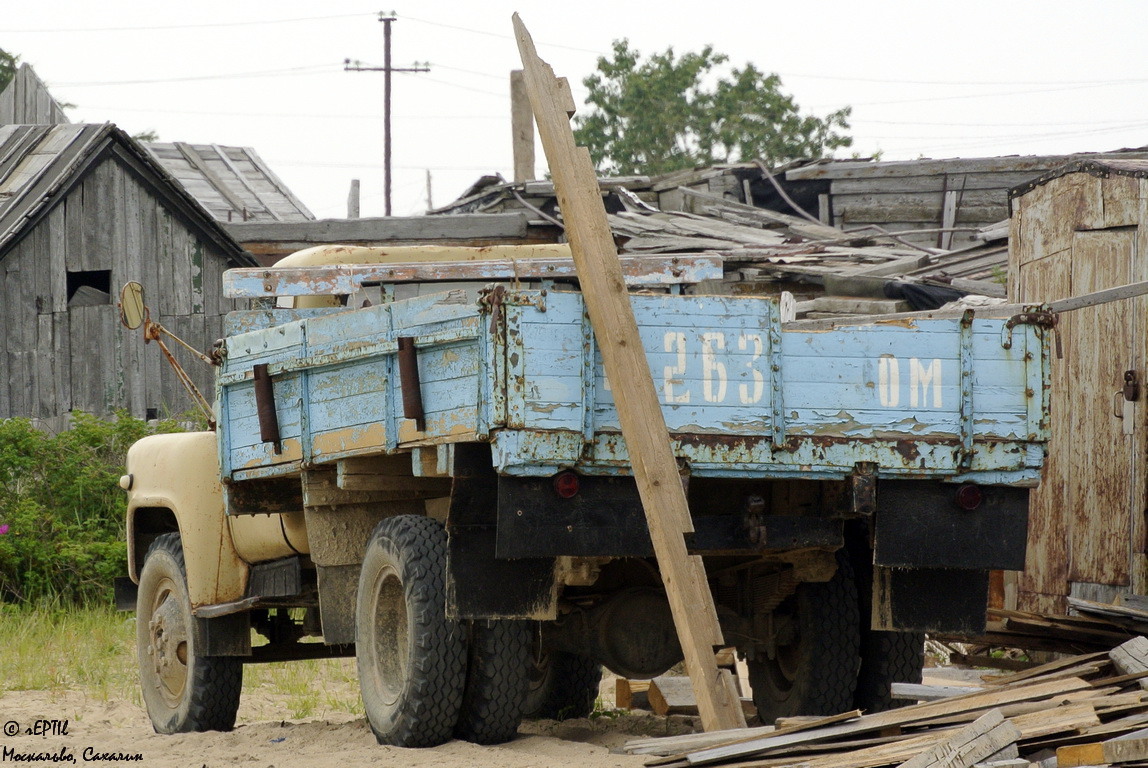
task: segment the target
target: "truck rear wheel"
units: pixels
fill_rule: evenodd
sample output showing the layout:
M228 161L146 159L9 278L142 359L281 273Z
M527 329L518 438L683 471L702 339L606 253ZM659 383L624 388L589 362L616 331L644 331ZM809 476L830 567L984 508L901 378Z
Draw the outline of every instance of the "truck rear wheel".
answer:
M242 661L236 657L207 657L200 653L188 594L185 562L179 533L168 533L156 538L147 550L140 576L137 603L137 647L143 700L155 731L164 734L230 729L234 726L242 688Z
M878 712L908 705L915 702L892 700L891 687L893 682L921 683L924 657L924 634L915 632L901 632L866 630L861 633L861 664L855 702L856 707L869 712Z
M522 621L476 621L472 623L465 689L459 718L455 733L459 738L479 744L497 744L514 739L523 716L528 670L521 665L521 659L529 652L530 640L529 623Z
M443 526L432 518L405 514L380 521L368 542L360 574L356 610L356 653L361 692L368 721L379 743L407 747L430 747L450 740L459 717L466 671L466 638L461 623L445 619L445 570L447 541Z
M859 665L859 618L858 598L851 567L845 558L839 556L837 574L827 583L804 583L778 607L775 618L788 624L786 632L780 633L775 645L774 659L766 658L764 652L748 664L749 680L760 719L767 724L778 718L799 715L831 715L852 709Z
M587 657L560 651L541 651L536 650L531 654L527 668L528 684L525 700L525 718L571 719L587 717L593 712L599 689L602 673L601 665Z

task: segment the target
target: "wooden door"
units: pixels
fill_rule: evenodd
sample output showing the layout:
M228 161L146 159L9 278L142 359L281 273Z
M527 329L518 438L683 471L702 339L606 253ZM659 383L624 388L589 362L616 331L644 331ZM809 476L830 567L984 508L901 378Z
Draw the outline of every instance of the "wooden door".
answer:
M1067 427L1070 434L1067 520L1071 555L1068 581L1115 585L1129 585L1131 552L1132 490L1134 442L1145 433L1144 425L1134 424L1135 414L1124 406L1124 397L1115 395L1123 386L1125 371L1136 370L1137 302L1118 301L1072 312L1065 347L1069 386L1060 399L1063 404L1061 427ZM1074 296L1127 284L1133 280L1135 228L1074 232L1072 244L1071 285Z

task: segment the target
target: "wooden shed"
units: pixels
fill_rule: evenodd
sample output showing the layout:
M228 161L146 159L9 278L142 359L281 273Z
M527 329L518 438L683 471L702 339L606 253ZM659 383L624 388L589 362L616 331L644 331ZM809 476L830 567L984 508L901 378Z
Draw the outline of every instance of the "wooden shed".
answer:
M136 142L113 125L0 126L0 321L4 326L0 348L0 417L32 417L54 427L63 426L74 409L101 414L124 407L138 418L180 414L193 405L153 344L145 348L140 335L120 328L115 302L119 287L129 279L143 282L155 318L200 350L221 336L222 318L235 304L221 295L221 274L230 267L255 265L204 208ZM205 364L190 359L186 366L198 384L210 393L214 374Z
M1060 314L1058 331L1063 358L1054 360L1051 396L1052 431L1044 477L1031 502L1028 558L1025 571L1016 579L1015 606L1020 609L1064 614L1067 596L1110 602L1122 593L1148 593L1148 562L1145 558L1148 503L1148 382L1144 371L1148 355L1148 297L1141 296ZM1009 299L1018 302L1048 302L1148 279L1148 161L1099 158L1067 165L1011 191ZM1006 588L1006 608L1014 601ZM1139 386L1124 389L1129 378Z

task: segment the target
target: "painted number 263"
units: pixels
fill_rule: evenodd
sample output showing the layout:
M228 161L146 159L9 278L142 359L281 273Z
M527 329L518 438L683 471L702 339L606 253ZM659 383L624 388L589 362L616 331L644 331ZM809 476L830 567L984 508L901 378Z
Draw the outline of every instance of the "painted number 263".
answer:
M700 366L701 400L708 403L723 403L730 394L728 366L739 365L747 353L750 359L744 363L746 370L734 370L731 374L746 381L736 384L736 394L739 402L746 405L758 403L764 397L765 377L756 365L764 353L764 342L761 334L738 334L735 342L731 342L729 352L735 347L742 354L733 359L724 355L727 350L727 335L718 331L700 334L700 362L695 354L689 355L686 333L671 331L664 336L664 351L674 356L675 364L663 366L663 385L664 401L669 404L687 404L695 394L687 382L690 365ZM690 378L696 380L696 373Z

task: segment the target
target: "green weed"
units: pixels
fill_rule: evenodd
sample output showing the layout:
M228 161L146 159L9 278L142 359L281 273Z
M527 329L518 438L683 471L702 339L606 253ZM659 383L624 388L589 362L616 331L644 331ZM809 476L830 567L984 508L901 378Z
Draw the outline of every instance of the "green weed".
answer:
M76 412L72 428L54 435L39 430L27 419L0 420L0 603L110 604L113 578L126 574L126 547L124 543L124 495L118 486L128 447L138 439L150 433L182 431L178 421L168 420L151 425L122 413L106 420Z

